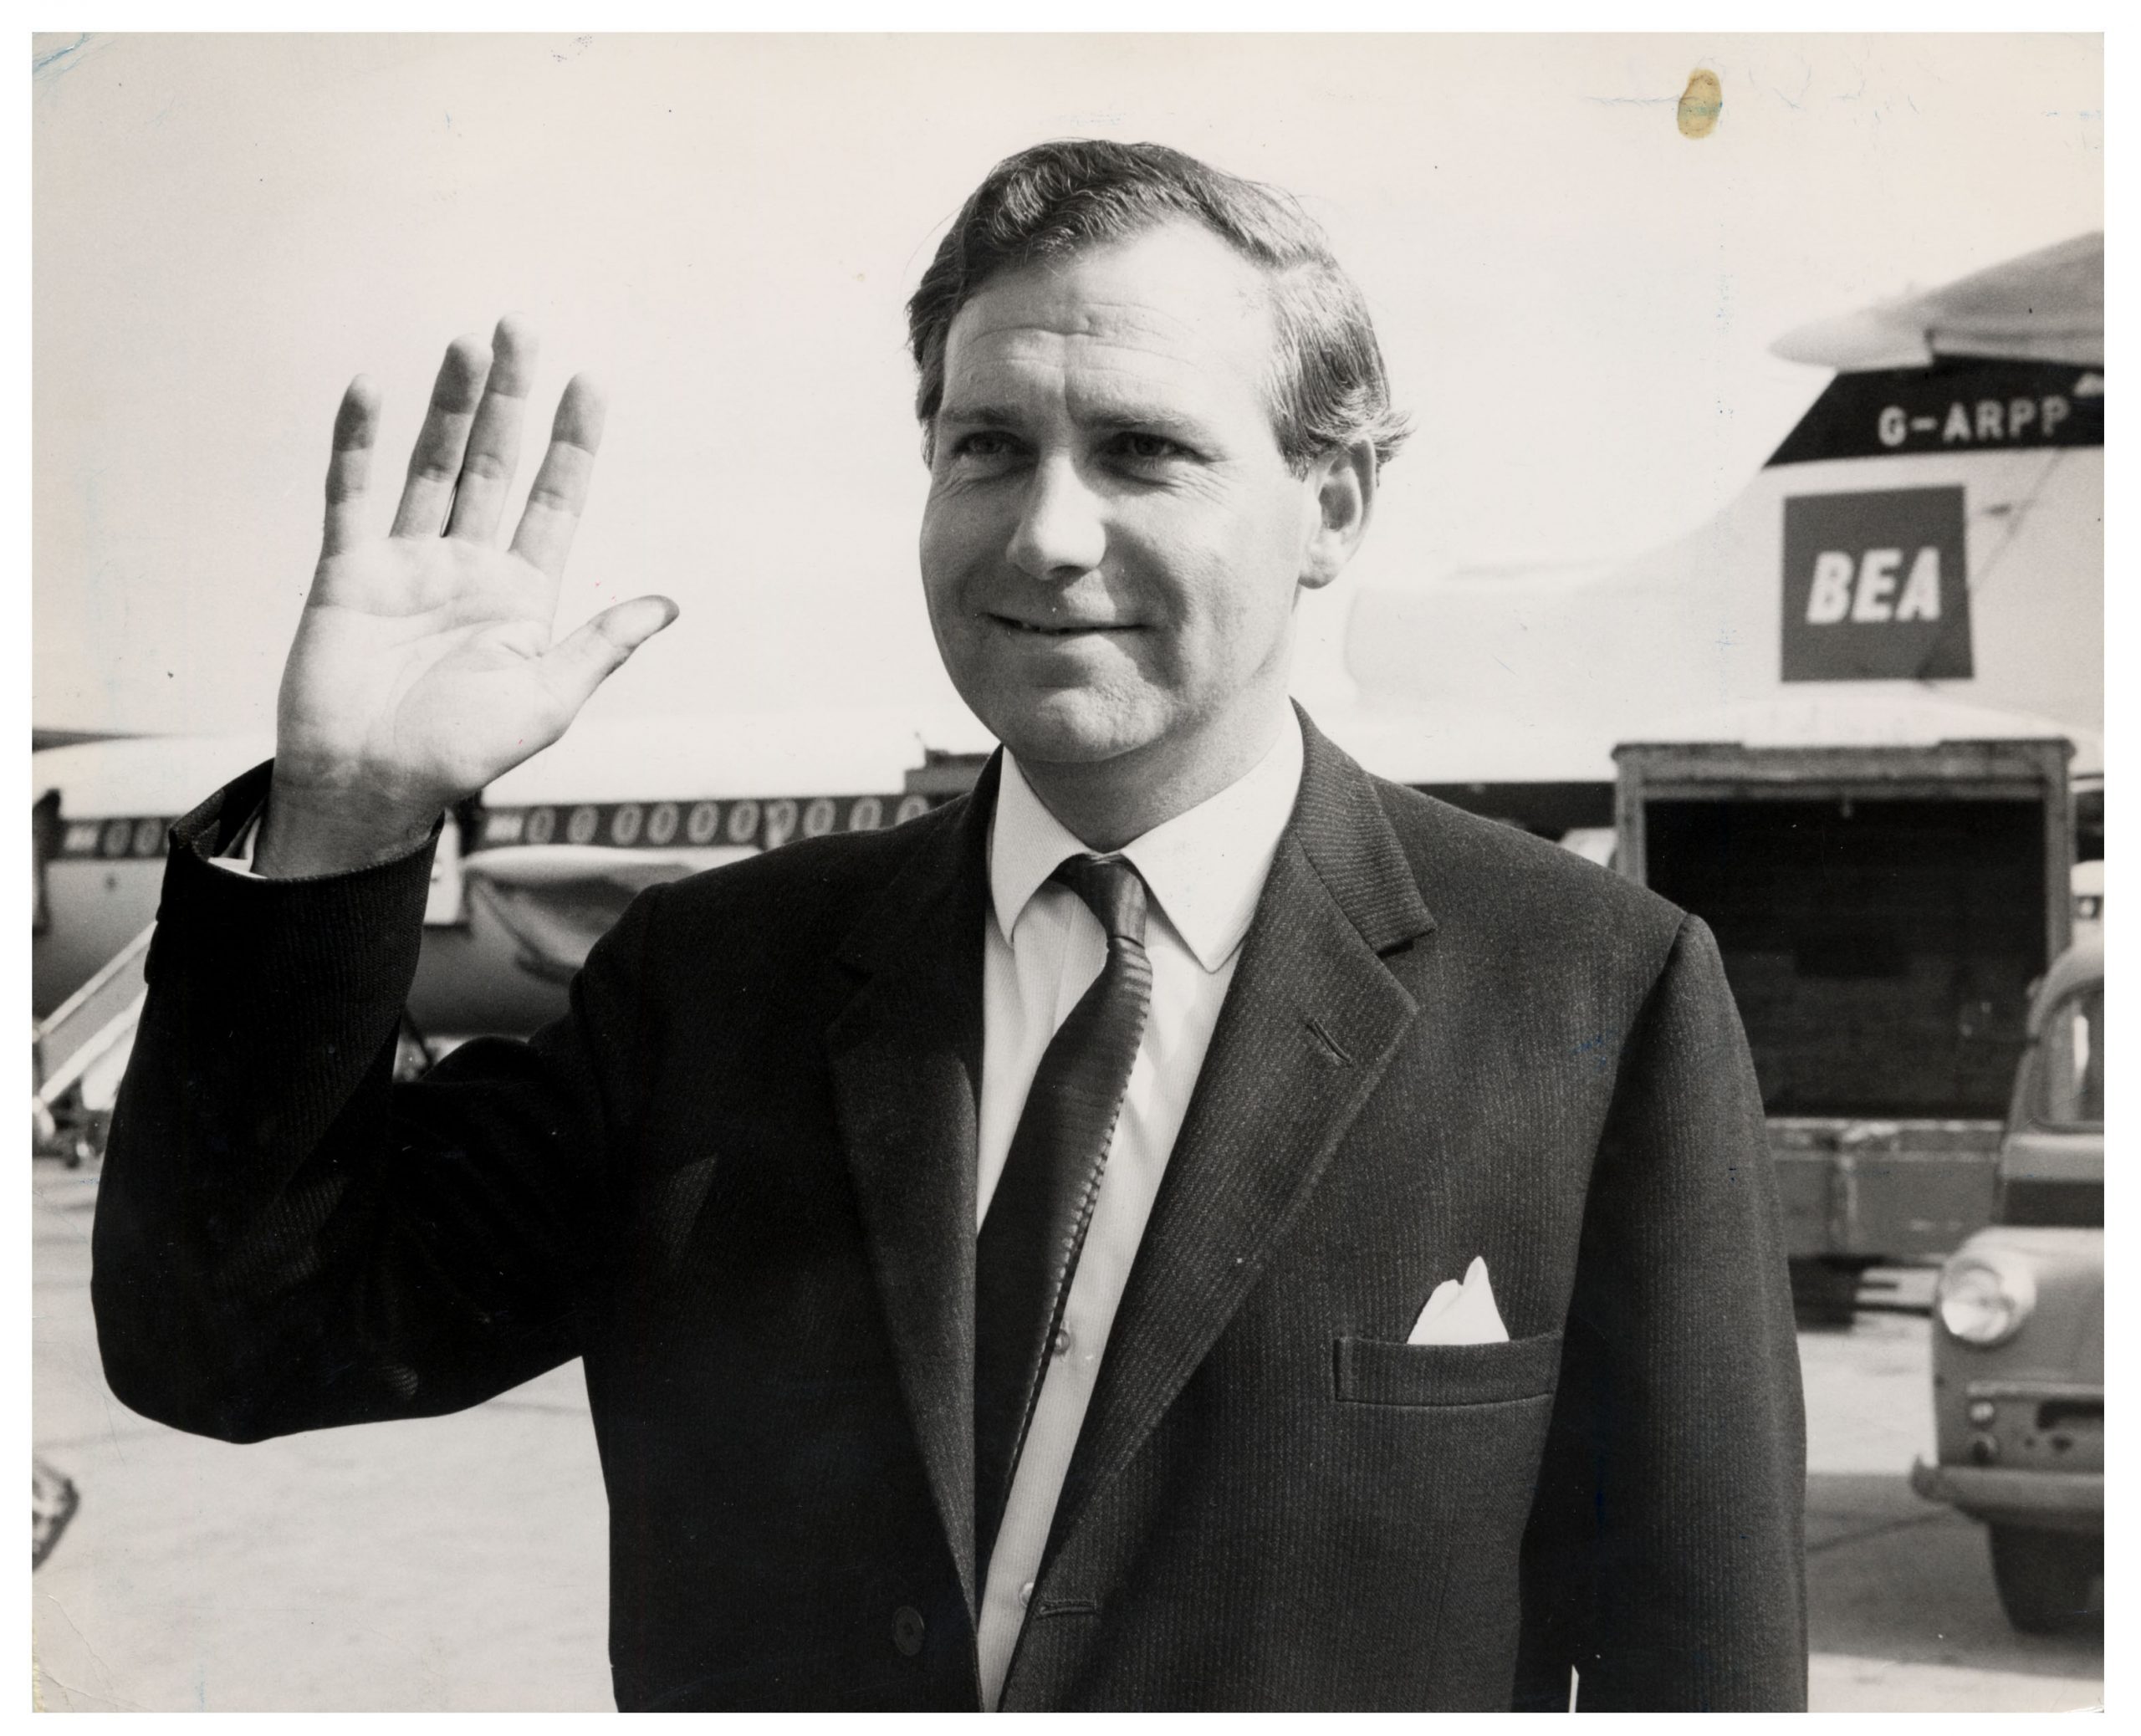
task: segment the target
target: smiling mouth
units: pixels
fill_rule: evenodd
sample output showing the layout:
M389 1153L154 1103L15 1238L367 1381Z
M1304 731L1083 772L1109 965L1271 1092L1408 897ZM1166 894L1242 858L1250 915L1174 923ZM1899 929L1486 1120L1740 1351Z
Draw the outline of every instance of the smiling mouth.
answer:
M1040 624L992 613L987 617L999 625L1024 635L1039 637L1071 637L1098 633L1111 633L1131 631L1129 625L1116 623L1073 623L1057 625Z

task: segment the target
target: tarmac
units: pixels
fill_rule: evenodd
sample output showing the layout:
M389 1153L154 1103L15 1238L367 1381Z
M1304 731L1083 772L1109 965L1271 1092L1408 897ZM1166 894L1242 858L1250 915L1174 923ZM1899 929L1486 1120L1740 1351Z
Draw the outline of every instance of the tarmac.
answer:
M180 1434L131 1414L104 1386L87 1294L95 1174L33 1162L33 1444L38 1462L73 1491L73 1507L33 1576L33 1699L39 1710L607 1710L606 1508L580 1372L574 1364L459 1417L327 1432L239 1448ZM1807 1529L1813 1710L2053 1711L2090 1708L2103 1700L2103 1633L2023 1636L2007 1626L1995 1597L1982 1528L1909 1489L1910 1461L1932 1450L1925 1274L1903 1274L1883 1312L1862 1313L1851 1330L1801 1335L1810 1431Z

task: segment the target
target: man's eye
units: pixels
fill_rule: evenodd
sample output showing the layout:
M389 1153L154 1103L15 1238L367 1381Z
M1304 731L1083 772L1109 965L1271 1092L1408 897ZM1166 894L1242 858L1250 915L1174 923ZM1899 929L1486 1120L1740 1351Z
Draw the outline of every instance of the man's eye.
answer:
M999 459L1009 456L1014 447L1009 437L999 431L976 431L962 435L953 444L953 455L957 457L986 461Z
M1128 431L1118 437L1116 447L1122 456L1141 462L1156 462L1186 455L1185 449L1177 442L1164 437L1148 432Z

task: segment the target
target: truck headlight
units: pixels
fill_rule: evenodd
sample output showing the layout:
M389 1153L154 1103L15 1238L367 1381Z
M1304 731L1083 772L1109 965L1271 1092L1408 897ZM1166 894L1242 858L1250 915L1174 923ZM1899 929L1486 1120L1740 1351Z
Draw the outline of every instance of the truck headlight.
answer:
M1936 1289L1935 1310L1944 1328L1955 1339L1982 1348L1995 1345L2013 1337L2030 1315L2037 1299L2032 1269L2013 1255L1995 1250L1981 1253L1965 1253L1952 1259L1944 1269Z

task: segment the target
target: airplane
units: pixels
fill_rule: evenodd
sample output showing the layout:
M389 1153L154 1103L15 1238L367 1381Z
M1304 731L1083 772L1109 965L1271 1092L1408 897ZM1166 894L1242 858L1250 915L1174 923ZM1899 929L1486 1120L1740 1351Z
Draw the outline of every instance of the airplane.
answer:
M435 855L423 937L403 1029L405 1060L419 1068L470 1034L526 1034L565 1009L566 985L591 945L642 888L806 836L898 825L968 787L992 743L963 708L914 708L580 722L560 742L503 776L447 817ZM75 1131L95 1142L122 1072L140 1003L169 826L185 808L273 753L271 736L243 735L68 739L33 753L33 1013L38 1136L76 1156Z
M1771 346L1782 359L1832 369L1830 382L1742 492L1714 517L1668 546L1630 559L1528 569L1475 569L1363 590L1347 619L1343 650L1358 708L1337 738L1373 771L1551 835L1596 835L1612 824L1613 747L1628 741L1717 739L1819 746L2061 734L2071 739L2084 856L2101 855L2103 700L2103 244L2101 232L2070 239L1939 288L1796 329Z
M1686 537L1634 560L1554 569L1477 571L1360 592L1342 631L1346 702L1317 708L1318 722L1373 771L1550 836L1603 861L1611 853L1615 744L1632 740L1712 738L1839 744L2062 733L2072 741L2084 857L2102 857L2103 236L2080 237L1934 289L1787 333L1775 353L1833 370L1828 385L1739 497ZM963 707L586 721L456 811L442 833L408 1020L416 1065L468 1034L527 1032L564 1008L565 981L637 890L801 836L896 824L966 789L993 743ZM164 832L180 809L273 751L260 737L74 741L33 755L33 998L41 1077L94 1101L115 1086L161 878Z

